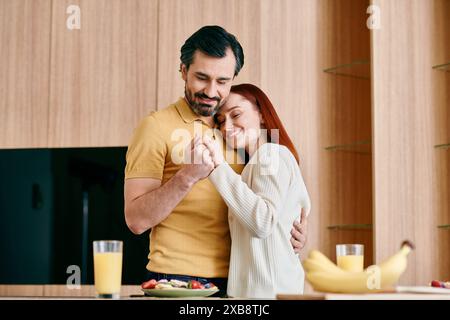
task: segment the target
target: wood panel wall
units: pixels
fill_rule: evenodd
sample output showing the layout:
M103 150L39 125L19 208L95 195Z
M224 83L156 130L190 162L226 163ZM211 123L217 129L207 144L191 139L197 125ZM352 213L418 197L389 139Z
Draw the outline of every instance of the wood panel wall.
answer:
M318 179L320 175L319 168L319 155L323 149L319 143L320 135L318 128L320 121L320 111L317 99L320 94L320 84L318 80L320 76L320 61L321 57L316 50L319 40L320 28L316 21L320 8L317 1L276 1L264 0L261 4L261 20L263 37L261 39L261 88L267 93L278 113L300 156L302 174L311 198L312 208L309 218L308 243L301 256L305 258L310 248L321 248L320 243L321 225L323 220L320 183Z
M15 1L5 0L0 0L0 114L0 148L35 147L43 147L47 145L48 108L50 60L50 42L51 2L47 0L19 0Z
M402 283L426 285L433 279L438 277L440 260L448 258L439 254L439 250L445 250L448 257L448 242L443 243L448 231L436 229L440 219L445 220L443 216L448 216L448 194L437 197L438 189L442 192L446 192L442 185L448 185L448 171L445 171L441 152L433 147L445 138L445 133L439 133L435 130L436 122L447 121L441 128L448 128L448 115L445 121L444 110L448 110L448 96L444 76L431 68L441 58L449 59L448 47L438 43L448 40L448 27L445 31L449 15L448 1L439 1L401 0L395 1L375 0L372 2L381 8L381 29L372 32L374 163L374 201L376 230L375 237L376 261L382 260L397 250L402 240L409 239L415 243L417 248L409 258L409 266L406 273L402 279Z
M50 147L119 146L127 146L133 130L141 118L156 107L157 1L135 0L122 1L118 0L53 0L52 21L50 111L48 138ZM70 5L79 5L81 9L81 30L67 30L66 25L66 8Z

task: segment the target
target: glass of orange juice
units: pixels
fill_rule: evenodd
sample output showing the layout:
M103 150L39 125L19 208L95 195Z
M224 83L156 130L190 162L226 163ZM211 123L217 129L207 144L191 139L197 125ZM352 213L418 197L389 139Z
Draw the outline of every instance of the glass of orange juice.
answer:
M336 249L337 265L342 269L353 272L358 272L363 271L364 267L364 246L361 244L336 244Z
M94 269L94 280L97 297L102 298L111 298L116 299L120 297L122 270L122 253L123 241L114 240L93 241Z

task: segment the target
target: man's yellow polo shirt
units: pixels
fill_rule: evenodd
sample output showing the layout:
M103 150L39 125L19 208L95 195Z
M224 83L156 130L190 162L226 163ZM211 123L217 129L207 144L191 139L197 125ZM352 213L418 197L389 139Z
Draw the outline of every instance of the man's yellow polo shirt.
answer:
M227 277L228 271L231 243L229 231L227 208L219 193L208 179L203 179L196 183L190 191L174 209L166 219L152 229L150 235L150 248L148 270L161 273L190 275L202 277ZM212 129L197 116L184 99L180 98L177 102L164 109L150 114L143 119L135 131L126 155L127 164L125 170L125 179L138 178L151 178L160 179L164 185L182 166L177 158L182 145L191 140L194 135L194 130L204 132ZM239 174L243 168L242 164L231 165ZM151 215L151 207L147 213Z

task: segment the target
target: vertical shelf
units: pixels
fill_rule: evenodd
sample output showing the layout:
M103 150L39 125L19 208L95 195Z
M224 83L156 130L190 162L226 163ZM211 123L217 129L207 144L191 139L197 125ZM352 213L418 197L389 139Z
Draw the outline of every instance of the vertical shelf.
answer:
M328 114L330 127L328 141L343 141L343 143L324 146L324 150L329 153L330 191L329 195L332 200L328 209L330 213L326 227L330 245L331 257L335 257L335 245L341 243L362 243L365 248L365 264L373 264L372 200L371 159L371 69L370 58L365 58L370 55L370 33L364 24L364 16L359 14L367 3L356 1L342 11L353 17L349 20L343 16L337 25L335 30L346 30L335 44L336 56L342 63L322 69L331 81L327 81L331 88L328 102L331 109ZM352 44L352 50L347 52L342 44ZM362 139L352 140L354 136ZM361 220L368 223L359 223ZM335 221L344 222L336 224ZM357 59L353 57L364 57Z
M345 21L344 16L337 29L342 28L352 30L347 34L343 34L336 46L336 54L343 63L328 67L321 70L328 76L327 81L329 88L328 113L330 129L327 141L343 141L343 142L322 147L330 156L324 160L329 161L328 168L330 175L329 196L331 200L326 228L331 258L335 257L335 245L342 243L359 243L364 245L365 251L364 257L365 265L373 264L372 198L371 137L371 68L370 58L354 59L350 57L367 57L370 53L370 34L363 24L363 17L357 14L358 6L363 5L362 0L360 3L352 2L355 7L346 8L349 15L354 15L352 21ZM346 51L340 43L353 43L351 52ZM354 137L361 137L360 140L352 140ZM359 223L361 220L368 223Z
M437 213L442 224L437 225L439 246L438 249L439 261L439 277L446 280L450 275L450 257L448 256L450 236L450 224L447 223L450 219L448 199L450 195L450 182L445 180L450 176L447 156L450 149L450 145L449 140L441 142L447 142L434 145L434 149L439 152L437 167L438 172L437 175L441 178L437 181L439 190L439 199L437 203L439 210ZM445 126L447 135L450 135L450 123L443 121L446 117L446 110L448 106L444 96L449 94L446 90L450 84L448 76L450 72L450 61L432 66L433 71L435 71L437 85L440 89L436 97L441 97L437 101L441 102L436 107L436 112L441 121L438 123L438 127ZM444 139L449 137L439 136L438 139ZM446 77L441 77L442 73Z

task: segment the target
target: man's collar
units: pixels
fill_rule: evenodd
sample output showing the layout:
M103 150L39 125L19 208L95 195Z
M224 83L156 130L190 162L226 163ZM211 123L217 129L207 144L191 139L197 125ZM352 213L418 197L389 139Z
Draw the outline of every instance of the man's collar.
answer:
M189 105L185 99L186 98L180 98L175 104L176 108L178 111L182 119L187 123L191 123L196 120L201 120L201 117L194 112Z

